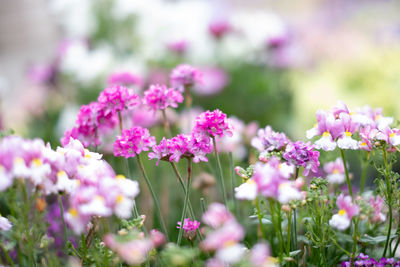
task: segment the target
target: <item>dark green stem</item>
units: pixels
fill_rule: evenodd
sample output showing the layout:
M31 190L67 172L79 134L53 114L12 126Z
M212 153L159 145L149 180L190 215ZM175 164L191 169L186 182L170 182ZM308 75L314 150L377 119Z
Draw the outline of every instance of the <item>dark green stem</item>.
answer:
M13 261L5 247L2 243L0 243L0 247L2 248L4 255L9 264L13 267L15 266L14 262Z
M362 162L361 180L360 183L360 193L361 195L364 191L366 178L368 167L368 161L363 159Z
M178 237L177 244L179 246L180 246L182 237L183 231L184 220L186 215L189 198L191 184L192 162L190 158L188 160L187 179L186 191L183 209L181 217L181 223Z
M223 173L219 156L217 150L216 142L215 137L212 137L214 147L214 151L217 162L219 173L219 178L221 186L222 195L225 206L227 206L227 202L225 186L223 175Z
M389 242L391 233L392 223L392 190L390 180L389 167L387 157L387 153L386 146L383 146L383 153L385 168L385 175L386 185L389 213L389 225L384 250L382 257L386 257L386 253L389 247L389 255L391 254L389 246Z
M350 179L348 170L346 161L345 154L343 149L340 149L341 153L341 155L343 163L345 170L346 177L346 181L348 185L349 193L351 197L353 196L352 187Z
M167 241L169 241L169 239L166 225L163 218L158 200L152 186L148 177L146 173L142 162L139 154L136 154L139 167L141 171L149 190L153 199L153 201L156 211L156 213L159 218L161 225L161 227L166 237Z
M257 213L259 221L260 229L262 236L263 240L267 239L266 238L266 237L263 225L262 218L263 216L260 209L259 200L257 196L256 201Z
M64 211L61 195L58 195L58 200L60 211L62 223L63 226L64 238L65 241L63 241L67 244L68 240L69 241L67 229L64 217Z
M239 214L239 210L237 200L235 197L235 190L234 190L236 186L235 179L233 163L233 157L232 152L229 152L229 162L230 174L232 190L232 197L234 205L234 209L236 218L237 218Z

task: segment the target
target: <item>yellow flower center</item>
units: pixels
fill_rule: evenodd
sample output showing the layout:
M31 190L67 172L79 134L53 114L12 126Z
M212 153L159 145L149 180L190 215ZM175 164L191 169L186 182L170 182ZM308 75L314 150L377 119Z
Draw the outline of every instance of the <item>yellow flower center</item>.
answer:
M226 241L223 245L223 247L227 247L232 246L236 243L232 240L230 240Z
M392 133L389 135L390 137L391 138L395 137L395 133Z
M4 169L4 168L0 163L0 171L1 173Z
M124 197L122 194L119 194L117 197L116 201L117 203L121 203L123 201Z
M345 131L345 135L349 137L353 136L352 135L352 133L348 131Z
M66 172L62 170L61 170L59 171L58 171L57 175L58 177L66 175Z
M342 216L346 214L346 211L344 209L340 209L342 210L339 210L338 214Z
M245 182L248 184L255 184L255 181L253 179L249 179Z
M328 131L325 131L322 135L323 137L327 137L331 135L330 134Z
M339 173L339 170L338 169L334 169L333 172L335 174Z
M116 179L125 179L127 178L123 175L119 174L120 175L116 175Z
M20 164L24 163L24 162L23 158L19 157L18 157L14 159L14 163L16 164Z
M71 208L70 210L69 208L69 213L70 213L72 217L77 217L78 215L78 213L76 209L75 208Z
M37 158L33 159L33 161L34 165L39 166L43 165L42 164L42 161L40 159Z
M362 142L361 145L362 146L366 146L367 145L366 142Z

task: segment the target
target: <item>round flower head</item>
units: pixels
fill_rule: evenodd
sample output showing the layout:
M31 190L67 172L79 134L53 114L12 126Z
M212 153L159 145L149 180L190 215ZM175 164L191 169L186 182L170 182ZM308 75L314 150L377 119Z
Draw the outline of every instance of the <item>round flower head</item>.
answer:
M305 143L300 141L293 143L289 143L286 147L285 151L282 156L289 162L293 164L297 167L304 167L303 175L308 176L311 171L315 176L318 172L318 168L320 164L319 161L319 152L314 150L314 146L309 143Z
M268 151L280 150L284 148L290 141L284 133L276 132L268 125L263 129L259 129L256 137L252 138L251 143L251 145L261 152L265 151L270 152Z
M212 35L214 37L217 39L219 39L226 35L226 34L232 30L232 28L228 21L224 20L218 20L220 21L215 21L209 24L209 31Z
M212 137L221 137L225 135L232 136L232 127L230 122L227 118L226 114L217 109L213 111L207 111L200 114L196 119L195 126L193 132L206 134Z
M116 85L118 86L113 86L105 89L101 92L98 98L99 109L103 111L105 117L111 114L115 114L124 110L125 109L130 109L139 103L139 97L135 94L133 90L122 86Z
M155 138L149 134L148 129L140 127L132 127L131 129L127 129L123 130L121 135L117 137L116 141L114 143L114 156L123 156L126 158L133 157L137 154L139 154L143 151L148 151L151 146L155 145Z
M172 88L168 88L164 85L151 85L144 93L143 103L155 112L155 111L159 110L163 110L167 108L167 107L171 107L176 108L178 104L183 102L183 98L182 94L178 91Z
M339 209L338 213L333 215L329 222L331 226L340 230L344 230L348 228L349 227L351 223L351 219L355 216L359 214L360 210L359 206L357 204L353 204L350 196L346 196L346 198L342 193L337 199L336 204Z
M183 91L185 87L192 86L198 83L202 83L202 76L201 72L197 69L187 64L182 64L173 69L170 76L172 86L179 89L179 90Z
M184 232L184 237L190 240L192 240L194 239L196 235L196 231L199 227L200 226L200 222L196 221L197 220L191 221L190 218L185 218L182 226L182 222L179 221L177 224L178 224L177 228L180 229L181 227L183 228Z

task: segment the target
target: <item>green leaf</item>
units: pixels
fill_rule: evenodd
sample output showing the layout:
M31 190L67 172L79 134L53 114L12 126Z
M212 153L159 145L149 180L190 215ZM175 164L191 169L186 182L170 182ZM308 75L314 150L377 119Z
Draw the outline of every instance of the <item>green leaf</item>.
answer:
M376 244L381 243L386 241L387 236L378 236L374 237L367 235L365 235L359 239L361 240L359 241L367 243ZM391 239L396 237L396 235L391 235L390 238Z

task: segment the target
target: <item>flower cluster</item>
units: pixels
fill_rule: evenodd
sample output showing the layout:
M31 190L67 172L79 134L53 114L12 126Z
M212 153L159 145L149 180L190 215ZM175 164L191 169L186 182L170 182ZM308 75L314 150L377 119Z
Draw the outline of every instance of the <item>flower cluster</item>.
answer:
M202 217L203 222L211 227L210 231L206 235L205 239L200 244L200 248L204 251L215 251L214 258L210 259L206 264L208 266L212 266L212 263L218 263L222 266L225 264L233 264L239 261L245 252L244 246L240 242L244 237L245 233L243 227L239 224L231 213L227 209L224 205L217 203L212 203Z
M337 199L336 204L339 209L338 213L333 215L329 222L331 226L340 230L344 230L348 228L350 226L351 220L353 217L359 214L360 210L359 206L357 204L353 204L350 196L344 196L342 193Z
M164 85L151 85L144 93L143 103L155 112L155 111L159 110L163 110L170 106L170 107L177 108L178 104L183 102L183 97L181 93L173 88L169 88Z
M386 220L386 216L382 213L383 206L384 204L384 200L382 197L378 196L374 197L372 197L369 199L369 203L371 206L373 211L373 215L371 221L374 223L383 222Z
M215 21L209 24L209 28L208 29L210 33L214 38L219 39L221 38L231 31L232 31L232 27L228 21L224 20L218 20L220 21Z
M272 128L268 126L267 125L265 129L259 129L257 133L257 136L252 139L250 144L260 152L264 152L264 151L268 152L273 151L279 151L283 149L290 141L286 136L284 133L276 132L274 132Z
M99 136L113 130L116 125L118 124L120 115L123 111L132 109L140 103L138 95L135 94L133 90L119 85L105 88L100 94L97 102L93 102L88 105L82 106L78 114L74 127L66 132L61 140L61 144L65 145L69 142L70 138L77 139L83 143L85 147L92 146L97 146L101 144Z
M350 111L344 103L340 102L330 110L326 111L322 110L317 110L317 124L311 129L307 131L307 138L311 139L316 136L322 136L315 142L315 146L319 149L327 151L333 150L337 147L344 149L361 149L370 151L376 141L382 141L387 143L390 147L400 145L400 131L395 128L390 128L390 124L393 122L393 118L387 117L382 117L382 109L373 109L367 106L363 108ZM359 139L355 138L357 133L360 137Z
M362 253L360 253L356 258L354 262L354 266L365 267L383 267L388 266L399 267L400 265L400 261L397 261L393 258L382 258L378 261L371 257ZM344 267L348 267L353 266L350 260L345 262L342 262L341 266Z
M301 141L293 142L288 143L285 150L282 154L283 158L298 168L301 167L305 168L302 175L307 176L311 173L317 176L318 172L318 168L320 164L319 159L319 152L314 150L314 146L309 143L305 143Z
M143 83L142 78L129 72L116 72L111 74L108 78L107 84L110 86L120 85L123 86L142 86Z
M200 224L201 223L195 220L191 221L190 218L185 218L182 226L182 222L179 221L177 224L178 224L177 228L180 229L181 227L183 228L184 232L184 237L190 240L194 240L194 239L196 236L196 230L199 228Z
M130 129L124 129L121 135L117 137L114 143L114 156L122 156L126 158L133 157L137 154L139 154L143 151L148 151L151 146L155 145L155 138L149 134L148 129L137 126Z
M226 114L217 109L213 111L207 111L202 113L196 118L195 125L193 132L203 134L209 135L211 137L221 137L225 135L232 136L232 126Z
M244 183L235 189L235 194L236 198L241 199L254 200L258 194L263 196L277 199L280 203L285 204L295 199L300 200L302 195L299 189L302 185L302 177L295 181L291 181L290 179L294 173L294 166L285 162L281 162L277 157L273 157L266 163L259 162L255 164L254 169L253 176Z
M182 64L173 69L170 76L172 86L183 92L185 87L193 86L194 85L200 83L202 83L202 73L197 69L187 64Z

